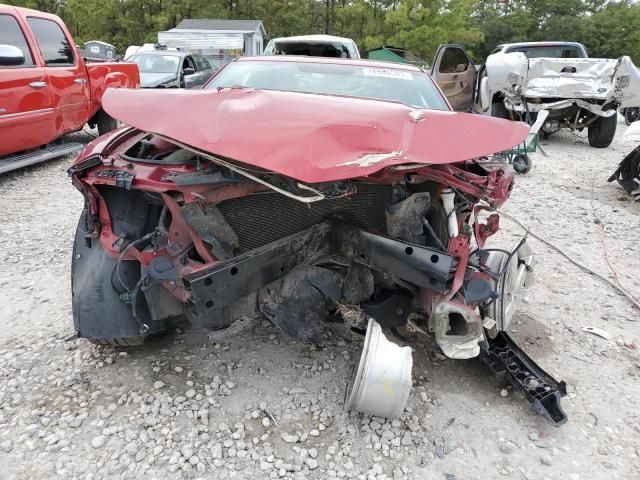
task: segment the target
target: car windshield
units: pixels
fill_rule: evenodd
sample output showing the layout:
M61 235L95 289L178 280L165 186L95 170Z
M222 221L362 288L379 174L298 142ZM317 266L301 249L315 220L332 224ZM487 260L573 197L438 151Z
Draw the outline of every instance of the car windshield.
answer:
M177 72L180 61L180 57L175 55L140 54L139 54L133 54L128 60L137 63L139 68L140 73L173 73Z
M521 47L514 47L507 50L507 53L520 52L524 53L527 58L583 58L584 54L582 50L576 46L523 46Z
M449 111L449 107L429 76L425 73L375 65L368 66L348 64L313 63L301 62L241 61L230 63L204 87L210 89L236 87L236 86L270 90L276 90L366 98L398 102L414 107Z

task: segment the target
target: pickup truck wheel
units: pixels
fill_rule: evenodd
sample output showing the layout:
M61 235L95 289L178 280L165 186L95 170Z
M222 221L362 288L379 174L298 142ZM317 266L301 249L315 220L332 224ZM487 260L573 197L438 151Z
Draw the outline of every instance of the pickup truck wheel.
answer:
M96 114L94 118L98 131L99 135L103 135L119 127L117 120L109 116L105 111L101 109Z
M611 144L615 135L617 124L617 115L613 115L609 117L600 117L588 127L588 139L590 146L598 148L606 148Z
M80 338L85 338L96 345L131 346L142 345L148 334L141 334L141 328L138 321L133 317L131 305L122 301L117 280L114 273L117 260L106 253L102 247L98 239L86 238L86 211L82 212L78 224L73 247L71 273L72 309L75 330ZM121 266L121 279L130 285L140 277L138 262L124 261ZM147 303L140 305L139 311L143 315ZM144 295L141 295L139 303L143 303Z

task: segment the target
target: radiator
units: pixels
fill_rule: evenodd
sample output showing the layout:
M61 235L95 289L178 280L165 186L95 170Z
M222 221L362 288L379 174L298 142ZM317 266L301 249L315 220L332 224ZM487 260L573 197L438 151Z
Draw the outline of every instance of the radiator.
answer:
M337 199L327 199L309 204L303 203L276 192L261 192L221 202L217 205L227 221L239 237L241 250L246 251L259 247L289 235L300 232L322 221L331 219L347 223L376 234L386 234L386 225L385 208L392 200L392 185L386 185L361 183L356 185L357 193L351 196Z

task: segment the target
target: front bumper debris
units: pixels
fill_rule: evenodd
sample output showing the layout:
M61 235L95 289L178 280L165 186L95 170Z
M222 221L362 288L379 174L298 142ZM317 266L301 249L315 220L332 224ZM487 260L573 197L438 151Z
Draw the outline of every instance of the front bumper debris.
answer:
M535 363L527 354L522 351L506 332L502 331L493 339L487 337L487 342L482 345L480 357L491 369L496 375L499 381L504 382L508 381L515 389L522 393L533 406L536 413L544 417L548 422L557 427L567 422L567 416L562 409L560 403L560 398L566 396L566 385L564 381L557 381Z
M342 224L323 222L314 227L217 264L209 268L184 277L192 295L188 312L191 322L197 325L200 318L205 318L217 309L228 307L235 301L291 273L294 269L303 265L311 265L320 258L337 254L378 271L382 271L418 286L431 288L436 291L444 291L451 280L456 264L456 258L435 249L369 233L361 229Z
M453 300L443 300L433 309L429 325L440 348L447 357L453 359L468 359L477 357L480 352L480 344L485 336L485 329L488 336L495 337L498 332L508 330L511 319L518 306L521 289L531 286L534 276L535 256L524 237L510 252L500 249L490 249L478 252L478 258L472 259L483 265L490 273L490 282L484 282L480 278L469 281L465 287L466 304ZM475 298L490 299L488 307L483 308L484 315L479 315L468 305Z
M531 112L538 112L544 110L548 110L552 116L556 112L561 112L573 106L586 110L600 117L609 117L617 114L617 109L608 107L609 103L604 104L604 105L576 98L563 99L553 102L542 103L526 102L526 107L520 100L513 102L506 100L505 103L507 109L522 113Z

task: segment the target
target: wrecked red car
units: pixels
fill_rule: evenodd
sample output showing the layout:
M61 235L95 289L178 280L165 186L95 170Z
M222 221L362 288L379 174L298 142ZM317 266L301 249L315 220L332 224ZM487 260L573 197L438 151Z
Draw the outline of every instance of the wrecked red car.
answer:
M525 124L455 112L429 76L417 67L366 61L292 57L241 58L226 65L201 91L108 90L102 103L110 115L131 126L103 136L87 146L70 170L73 183L85 197L85 207L78 226L73 257L73 314L77 335L101 344L132 345L179 322L216 331L237 331L252 319L266 317L288 334L306 341L319 342L325 320L349 317L355 311L387 328L403 327L434 336L446 356L461 359L482 357L493 370L521 390L538 411L557 425L567 420L558 403L565 386L544 373L505 333L514 307L514 295L533 267L533 255L524 240L510 250L485 248L485 240L499 229L498 214L490 211L507 201L514 177L489 156L522 142L529 132Z

